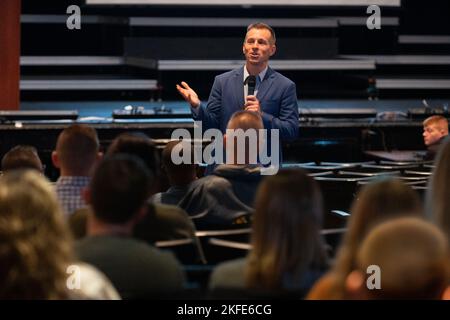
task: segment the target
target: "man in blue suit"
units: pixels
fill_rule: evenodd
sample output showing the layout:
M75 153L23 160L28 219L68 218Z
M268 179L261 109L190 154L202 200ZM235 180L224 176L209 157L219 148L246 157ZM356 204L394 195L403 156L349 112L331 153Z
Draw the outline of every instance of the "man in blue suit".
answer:
M225 73L216 77L207 104L203 105L194 90L185 82L181 82L181 86L177 84L177 89L186 101L190 104L194 120L202 122L203 129L216 128L224 132L232 114L241 110L253 111L261 115L265 129L279 129L280 138L284 140L292 140L298 137L299 118L295 83L272 69L268 65L270 57L275 54L276 50L275 44L276 40L274 30L269 26L262 23L256 23L248 26L242 50L246 60L245 66ZM248 87L247 80L249 75L256 76L256 83L254 95L248 95Z

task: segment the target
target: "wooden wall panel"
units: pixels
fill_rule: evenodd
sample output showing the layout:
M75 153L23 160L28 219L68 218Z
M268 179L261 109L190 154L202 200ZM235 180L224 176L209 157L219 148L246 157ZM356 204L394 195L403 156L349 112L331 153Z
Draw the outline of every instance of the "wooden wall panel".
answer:
M21 0L1 0L0 3L0 110L18 110L20 105L20 90L19 86L20 82L20 24Z

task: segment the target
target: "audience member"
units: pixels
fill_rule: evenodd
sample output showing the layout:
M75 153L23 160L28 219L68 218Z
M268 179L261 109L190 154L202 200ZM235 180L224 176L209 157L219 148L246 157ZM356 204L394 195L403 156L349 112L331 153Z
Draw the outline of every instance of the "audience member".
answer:
M90 179L96 163L103 156L99 149L99 140L95 129L83 124L74 124L64 129L60 134L57 140L56 147L52 154L52 161L54 166L60 169L60 176L56 182L56 191L60 202L66 215L70 215L77 210L85 207L86 205L82 195L83 190L88 186Z
M252 163L251 156L257 159L257 155L250 154L249 141L246 141L245 145L241 147L242 161L238 161L238 137L233 142L226 134L224 137L224 143L227 155L232 155L230 161L215 168L211 175L206 176L193 182L189 190L186 195L178 205L184 209L192 216L201 216L201 218L195 220L197 228L224 228L232 226L239 217L250 215L253 211L253 204L256 191L259 184L262 178L260 165ZM227 130L236 130L241 129L245 133L252 132L256 133L258 147L264 142L259 139L258 131L264 128L261 117L256 113L249 111L240 111L233 114L227 126Z
M27 145L18 145L9 150L2 158L1 167L3 172L19 169L34 169L43 174L44 172L44 168L40 159L37 151L35 147Z
M373 229L362 243L358 251L354 271L350 273L346 280L347 298L352 299L435 299L450 298L450 266L448 242L444 234L436 227L423 220L415 218L401 218L383 223Z
M192 182L197 179L196 166L195 162L188 163L174 164L171 157L172 151L176 152L181 156L183 156L183 148L181 142L177 140L177 141L169 141L162 152L162 161L163 169L167 176L169 181L170 187L167 191L154 194L150 200L154 203L160 203L172 205L177 205L187 192Z
M140 159L127 155L116 155L105 158L99 165L95 172L86 196L94 212L88 216L88 237L77 242L76 248L80 259L97 267L106 274L118 290L123 298L147 298L157 294L163 294L177 291L183 288L184 275L180 265L172 255L162 252L148 244L132 238L132 233L134 226L147 209L146 203L152 183L152 175Z
M255 291L278 293L285 291L294 291L301 295L307 293L312 284L323 274L327 267L326 252L320 234L322 223L322 197L318 184L302 170L296 169L281 170L277 175L267 177L261 184L256 197L254 219L252 229L252 248L246 258L223 263L217 266L212 275L209 284L211 289L244 288Z
M147 212L136 225L133 232L134 236L145 241L152 243L156 241L192 238L196 241L194 225L185 211L176 206L147 202ZM139 158L145 163L147 168L155 177L159 177L160 160L155 146L152 140L144 134L140 133L125 133L118 136L112 143L108 149L107 155L112 155L122 153L133 155ZM158 189L156 180L152 180L151 189L148 195L149 198Z
M92 267L75 261L70 234L65 224L60 207L51 185L43 176L32 170L25 171L17 170L5 174L0 181L0 299L119 299L117 293L105 276ZM69 277L75 277L80 274L79 280L70 281ZM75 267L72 272L70 266ZM70 287L68 283L75 285Z
M355 266L356 253L362 241L367 234L374 226L383 221L405 215L423 216L422 207L418 194L409 186L394 178L386 178L364 186L353 203L351 210L351 215L348 222L348 228L338 251L335 263L331 271L319 280L308 295L308 299L340 299L344 298L345 279Z
M445 117L438 115L433 115L424 120L423 125L423 133L424 143L427 148L427 152L425 156L426 160L433 160L444 138L448 136L448 121Z
M107 155L111 155L121 153L128 154L136 156L142 160L155 178L152 185L150 194L154 194L160 190L160 169L161 163L159 154L155 144L147 135L142 132L137 131L133 132L126 132L118 135L112 142L107 151Z

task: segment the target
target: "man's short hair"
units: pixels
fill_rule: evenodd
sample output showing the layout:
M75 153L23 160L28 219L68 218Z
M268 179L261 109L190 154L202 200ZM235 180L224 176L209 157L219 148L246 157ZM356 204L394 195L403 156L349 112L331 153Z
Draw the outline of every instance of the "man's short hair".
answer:
M94 163L97 157L99 150L99 141L96 130L92 127L82 124L74 124L63 130L59 135L56 146L56 150L61 166L65 168L69 171L75 174L78 172L83 172L90 168Z
M131 220L148 198L149 194L152 177L151 173L146 167L142 160L134 156L123 154L119 154L107 157L99 164L95 172L90 185L91 193L91 202L95 216L103 222L114 224L123 224Z
M37 149L35 147L27 145L17 145L8 151L3 157L1 163L2 171L6 172L7 171L19 169L34 169L40 172L44 171L43 170L43 166L41 161L38 155Z
M231 117L227 125L226 134L227 140L226 144L227 152L227 160L233 160L237 156L236 160L240 163L243 161L248 164L256 164L258 154L264 147L263 143L265 143L264 139L260 134L264 127L262 119L258 113L250 111L236 111Z
M439 115L434 115L429 117L423 121L423 125L424 127L433 125L437 127L441 130L444 130L448 135L448 122L447 118L444 117Z
M174 140L168 142L162 152L162 163L163 167L168 175L181 175L195 172L196 169L194 161L194 148L190 145L185 144L180 140ZM180 157L183 157L184 152L190 151L191 155L190 163L186 163L176 164L172 161L172 152L176 147L180 148L178 153ZM191 147L190 150L186 150L187 147Z
M357 264L360 270L364 275L370 266L378 266L381 271L381 289L367 290L370 297L376 299L440 299L449 281L448 250L447 240L444 234L435 226L421 219L412 217L404 217L384 222L373 229L362 243L357 256Z
M120 153L128 154L133 155L141 159L147 167L155 176L159 174L160 164L160 158L157 150L155 144L148 136L141 132L129 132L121 134L115 138L109 147L106 154L108 156Z
M238 111L232 114L228 123L227 129L241 129L245 130L252 129L263 129L264 127L262 119L260 115L255 112L241 110L243 111Z
M274 29L267 24L259 22L251 24L247 27L247 33L252 29L265 29L269 31L271 35L271 44L275 44L276 42L276 37Z

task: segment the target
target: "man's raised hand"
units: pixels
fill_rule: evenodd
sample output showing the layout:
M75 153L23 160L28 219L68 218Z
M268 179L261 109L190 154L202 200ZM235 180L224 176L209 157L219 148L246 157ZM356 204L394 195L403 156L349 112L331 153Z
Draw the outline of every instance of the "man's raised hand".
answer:
M200 103L201 103L196 92L191 88L189 86L186 82L182 81L181 85L177 84L176 87L178 91L185 100L194 108L195 108L199 107Z

